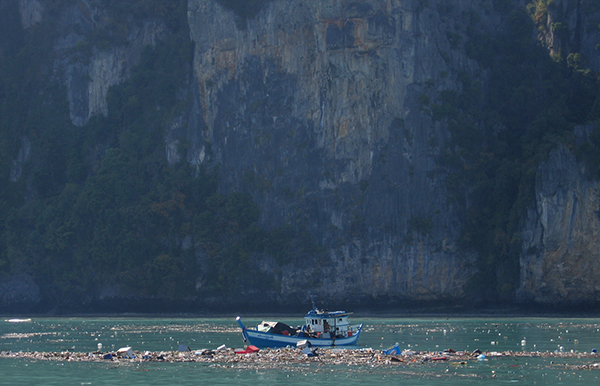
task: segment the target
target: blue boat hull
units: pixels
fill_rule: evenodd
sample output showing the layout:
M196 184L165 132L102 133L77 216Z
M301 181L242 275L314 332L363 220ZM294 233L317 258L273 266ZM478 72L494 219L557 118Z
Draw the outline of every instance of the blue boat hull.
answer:
M242 333L245 341L249 341L253 345L260 348L288 347L287 346L295 347L298 342L306 340L314 347L347 346L355 346L360 336L362 329L362 323L357 329L356 333L349 337L332 339L324 338L315 338L292 336L263 332L252 329L247 329L238 317L238 322L242 329Z

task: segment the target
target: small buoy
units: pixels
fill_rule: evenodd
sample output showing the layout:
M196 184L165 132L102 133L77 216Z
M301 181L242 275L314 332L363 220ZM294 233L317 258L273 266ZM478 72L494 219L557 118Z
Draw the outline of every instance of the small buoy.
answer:
M103 346L102 343L98 343L97 345L98 351L99 352L101 351Z
M521 346L525 346L526 344L526 340L524 339L522 340L521 341Z

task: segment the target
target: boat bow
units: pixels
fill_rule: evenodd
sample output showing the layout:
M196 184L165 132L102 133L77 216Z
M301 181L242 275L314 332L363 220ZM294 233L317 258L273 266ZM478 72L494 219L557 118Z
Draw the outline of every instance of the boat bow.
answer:
M236 320L242 329L243 340L245 344L246 343L248 339L246 331L246 327L244 325L241 320L241 317L237 316L236 319Z

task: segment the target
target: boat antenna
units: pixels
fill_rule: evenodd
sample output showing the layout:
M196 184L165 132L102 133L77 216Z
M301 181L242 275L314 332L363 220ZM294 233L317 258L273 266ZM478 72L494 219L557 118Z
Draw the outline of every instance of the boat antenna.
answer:
M315 311L317 308L315 304L315 299L314 295L311 294L310 296L312 304L312 307Z

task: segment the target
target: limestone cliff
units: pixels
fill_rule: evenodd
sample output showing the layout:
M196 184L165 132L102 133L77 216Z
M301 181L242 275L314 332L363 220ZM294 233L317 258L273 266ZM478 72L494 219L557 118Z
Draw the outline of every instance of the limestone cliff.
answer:
M461 301L468 297L465 286L478 271L478 260L486 259L460 243L467 210L473 209L468 182L463 182L460 200L449 192L448 177L455 171L440 161L453 135L447 120L434 115L432 104L445 95L458 96L470 81L486 96L494 86L486 67L475 60L466 43L475 36L491 35L506 29L509 2L465 0L270 0L249 17L242 17L219 0L187 0L187 20L194 47L192 83L176 85L187 109L164 126L164 154L170 166L186 161L197 171L219 169L219 192L248 192L260 208L260 224L265 230L287 225L308 235L305 242L315 244L310 253L294 253L283 263L262 252L252 257L257 268L275 278L280 290L267 294L240 294L238 300L284 304L316 294L323 303L331 299L366 305ZM519 222L521 276L517 301L547 304L593 303L600 301L597 286L600 185L588 177L584 164L562 143L536 171L534 204ZM49 76L65 88L71 123L84 131L93 115L109 115L107 97L110 87L126 81L144 49L169 35L169 26L160 16L129 18L119 24L103 9L101 1L84 0L65 2L51 12L42 0L18 1L22 28L32 29L52 12L60 31L53 43ZM553 55L582 52L592 69L599 70L598 33L590 27L600 14L590 1L532 1L529 10L538 25L538 37ZM18 302L40 302L40 291L30 275L4 279L0 297ZM201 298L207 272L207 253L188 234L172 236L174 247L192 251L200 269L193 298ZM27 163L35 156L35 139L22 135L8 174L11 182L23 181ZM123 294L110 282L100 284L111 289L110 298L135 299L136 294ZM579 141L588 140L594 125L578 128ZM15 288L29 289L23 299L15 297ZM493 136L507 129L500 125L487 131ZM102 150L104 144L85 144ZM211 298L207 302L231 301ZM481 51L494 53L494 46Z
M445 189L445 171L437 162L440 146L449 135L444 125L431 119L419 101L423 98L435 98L441 90L460 90L457 73L486 76L464 53L465 30L474 14L492 31L500 27L498 16L481 10L493 8L491 4L467 1L435 3L426 8L420 1L272 1L242 26L234 14L213 1L189 1L189 23L196 46L195 72L198 82L198 124L188 161L198 165L219 164L224 172L222 190L250 190L263 209L261 221L266 227L288 222L305 224L326 248L330 263L298 272L291 267L282 273L283 292L296 292L314 276L321 278L318 292L335 296L365 292L370 295L417 300L461 299L467 279L475 273L472 255L455 247L461 227L461 213ZM536 215L525 220L519 300L546 303L598 302L595 274L597 270L598 184L586 180L573 156L561 146L539 170L536 185ZM594 47L599 35L592 25L598 14L589 2L559 1L537 14L540 36L553 54L562 46L562 55L581 50L594 69L599 56Z
M539 38L549 50L551 55L566 57L573 53L579 54L579 60L583 60L591 68L596 71L600 71L600 57L597 48L600 43L600 34L598 34L598 24L600 20L598 3L590 0L556 0L552 2L539 2L535 14Z
M261 223L270 228L287 222L305 225L326 250L327 260L296 270L292 264L282 271L282 293L306 291L311 278L317 277L319 285L310 289L323 295L343 297L359 293L417 300L461 299L466 279L473 273L471 256L457 250L455 243L460 229L459 214L454 204L448 200L445 188L445 171L435 163L447 135L444 125L434 122L419 102L419 96L459 87L455 76L460 72L475 72L476 66L447 36L463 36L467 16L476 2L463 1L446 8L423 8L420 1L318 1L283 0L270 2L254 17L241 26L234 13L213 1L189 0L189 24L196 47L194 68L198 84L198 122L187 158L196 165L219 164L223 175L222 190L249 190L261 206Z
M67 98L69 103L71 120L75 126L84 126L93 115L108 115L107 96L109 87L121 83L128 78L131 67L138 63L142 49L149 45L154 45L156 41L164 37L165 31L164 22L157 20L143 20L127 25L124 31L118 31L123 35L119 44L90 41L90 33L99 35L106 32L107 26L112 20L106 15L106 11L93 2L81 1L62 9L59 20L61 34L55 43L56 58L53 70L67 88ZM23 27L29 28L44 17L43 7L39 1L20 1Z
M576 158L573 150L560 145L537 170L535 186L535 203L523 220L521 235L523 241L521 257L521 284L517 294L519 301L553 305L597 304L600 300L598 277L599 270L598 257L600 252L598 211L600 207L598 181L590 175L589 166ZM567 58L569 66L576 69L589 67L596 72L600 70L599 34L600 8L598 2L581 0L577 1L557 0L553 2L539 2L534 14L538 30L538 37L553 56ZM590 124L575 128L576 143L588 142L593 135L595 124Z
M530 210L522 227L523 251L521 259L521 286L519 296L521 301L539 303L549 305L574 305L600 302L600 284L597 277L600 272L600 221L597 214L600 208L600 184L589 179L586 170L585 164L578 162L574 155L566 147L562 146L552 152L550 157L538 170L535 187L536 199L535 208ZM585 138L590 127L582 127L577 130L581 136Z

